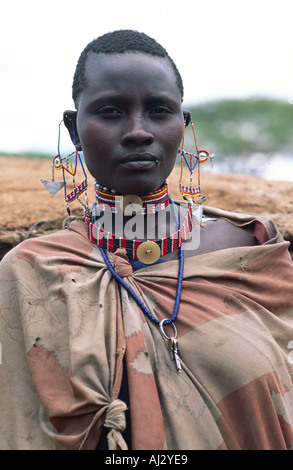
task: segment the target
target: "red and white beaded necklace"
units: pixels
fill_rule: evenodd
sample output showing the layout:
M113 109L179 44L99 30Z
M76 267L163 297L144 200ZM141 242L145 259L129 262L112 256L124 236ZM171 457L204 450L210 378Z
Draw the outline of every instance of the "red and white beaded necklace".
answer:
M99 219L97 218L93 219L92 215L86 212L85 213L85 223L88 239L94 244L108 251L113 253L119 248L125 248L129 260L139 260L147 264L156 262L160 256L164 256L177 250L190 236L195 220L192 213L192 203L187 203L187 210L182 222L177 231L168 236L155 240L142 241L137 239L129 239L125 237L117 237L114 233L108 232L102 227L99 224Z
M129 196L129 195L122 194L98 184L95 180L96 208L102 211L110 211L114 213L123 213L127 215L131 215L132 208L136 214L144 215L145 214L153 214L158 212L167 208L169 204L168 189L167 182L160 188L146 195L139 196L133 195Z

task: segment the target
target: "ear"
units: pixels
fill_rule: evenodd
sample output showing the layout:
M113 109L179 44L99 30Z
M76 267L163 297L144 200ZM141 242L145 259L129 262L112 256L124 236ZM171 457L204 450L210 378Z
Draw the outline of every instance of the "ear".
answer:
M187 127L191 120L191 112L187 110L183 110L183 113L184 121L186 125L186 127Z
M66 127L69 133L71 139L74 145L76 146L77 150L81 151L82 150L77 130L76 120L77 116L77 111L72 111L68 110L63 113L63 120Z

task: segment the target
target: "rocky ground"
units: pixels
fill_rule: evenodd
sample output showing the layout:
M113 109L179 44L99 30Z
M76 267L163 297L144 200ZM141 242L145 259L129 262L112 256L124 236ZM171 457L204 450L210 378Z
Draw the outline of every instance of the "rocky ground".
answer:
M51 180L51 164L49 160L29 158L9 157L0 156L1 174L0 199L1 208L0 225L0 258L10 249L26 237L33 237L63 228L62 224L67 215L63 190L59 191L53 199L40 182L40 178ZM256 177L245 175L235 175L214 173L209 171L201 171L201 178L202 193L207 197L207 205L237 212L269 216L274 220L285 239L290 241L293 250L293 182L268 181ZM181 199L178 189L179 168L177 166L168 180L170 192L173 198ZM74 214L82 213L82 208L78 202L72 202L71 207ZM93 191L89 191L90 202L93 202ZM188 185L188 177L183 181Z

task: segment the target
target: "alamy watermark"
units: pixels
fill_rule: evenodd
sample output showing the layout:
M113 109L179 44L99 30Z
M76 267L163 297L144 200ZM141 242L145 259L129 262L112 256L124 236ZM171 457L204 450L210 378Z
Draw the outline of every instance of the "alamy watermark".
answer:
M183 244L183 250L194 250L198 248L200 243L200 234L201 206L197 204L192 205L192 229L189 230L191 220L188 217L188 206L186 203L173 205L169 204L164 210L160 210L152 213L150 206L145 214L143 208L138 204L130 204L121 211L121 199L115 197L115 206L99 205L94 205L92 215L96 226L101 228L105 231L103 236L107 237L107 233L112 233L117 238L126 238L131 241L136 240L161 240L167 237L176 236L179 228L186 239Z

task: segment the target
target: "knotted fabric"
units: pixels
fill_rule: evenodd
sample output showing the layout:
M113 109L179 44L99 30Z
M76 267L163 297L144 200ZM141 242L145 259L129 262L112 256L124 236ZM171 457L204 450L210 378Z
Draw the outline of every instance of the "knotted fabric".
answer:
M104 425L105 428L109 428L110 430L107 436L109 450L127 450L127 446L121 434L126 428L126 423L125 412L127 408L126 404L122 400L117 399L112 402L108 408L106 414Z
M113 257L113 266L117 274L122 278L131 276L133 274L133 270L131 265L128 260L126 252L127 251L123 248L116 250Z

